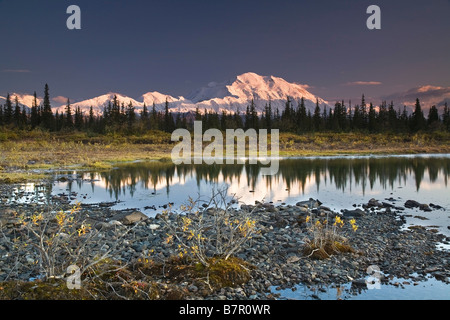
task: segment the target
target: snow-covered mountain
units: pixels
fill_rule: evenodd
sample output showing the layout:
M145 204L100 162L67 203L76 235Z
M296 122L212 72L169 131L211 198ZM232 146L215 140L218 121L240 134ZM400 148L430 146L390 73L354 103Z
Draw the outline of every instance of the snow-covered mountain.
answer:
M281 78L272 76L263 76L249 72L238 76L230 81L222 83L211 83L206 87L201 88L190 95L189 99L201 109L212 109L218 112L224 110L229 110L234 112L238 110L244 112L253 99L255 105L256 111L263 112L266 105L270 102L273 110L277 108L281 111L284 110L288 96L293 103L293 107L297 106L303 96L306 108L313 110L318 99L320 107L329 104L324 100L307 91L308 86L294 83L290 83Z
M422 109L427 110L434 105L440 110L442 110L445 103L450 104L450 87L443 87L427 85L410 89L404 92L397 93L386 96L382 98L388 102L393 101L396 106L408 106L412 111L418 97L419 98Z
M286 101L288 96L296 108L302 96L304 98L306 107L312 111L316 104L317 99L321 107L328 104L325 100L312 94L307 90L308 86L294 83L290 83L281 78L270 76L263 76L249 72L238 76L226 82L218 83L214 82L193 92L186 98L181 96L177 97L156 92L150 92L146 93L140 97L139 102L133 99L116 93L110 93L91 99L72 104L72 108L80 107L83 111L87 112L92 104L94 113L101 114L104 108L113 98L115 94L119 102L128 105L130 100L138 113L142 109L145 102L150 111L154 103L157 111L164 110L166 99L169 103L169 107L172 112L194 112L197 107L201 113L205 110L220 112L224 110L228 112L244 112L253 99L257 113L263 112L266 105L271 104L273 112L279 107L280 112L284 110ZM65 106L59 106L59 111L64 110Z
M224 110L232 112L239 110L242 114L253 100L257 112L262 113L266 105L270 102L274 113L277 107L280 111L284 110L287 98L291 99L294 109L298 106L299 101L303 97L307 108L312 112L318 99L321 109L325 105L333 107L328 102L308 91L310 86L295 83L291 83L281 78L273 76L262 76L251 72L247 72L222 83L212 82L205 86L194 91L186 97L177 97L157 92L148 92L136 99L117 93L112 92L90 99L71 103L72 110L78 107L87 115L91 106L95 114L100 115L108 104L116 96L120 104L127 105L131 102L135 108L136 112L140 112L145 104L150 111L154 103L157 111L164 110L166 99L169 103L169 107L172 112L194 112L197 107L201 112L212 110L220 113ZM428 85L410 89L410 90L385 96L380 100L393 101L396 107L408 106L409 111L413 109L416 98L420 99L422 107L425 111L435 104L441 111L445 102L450 103L450 87L440 87ZM16 95L20 106L24 105L31 108L34 99L33 95L10 93L11 99L14 107ZM66 105L63 97L58 97L51 101L54 111L64 112ZM0 95L0 104L5 104L6 98ZM38 103L42 104L43 98L38 96Z
M12 103L13 109L15 106L15 102L16 96L18 101L20 107L24 106L28 108L31 108L33 104L34 99L33 95L26 94L10 93L10 99ZM0 104L4 105L6 102L6 97L0 96ZM37 103L40 104L42 103L43 99L37 97Z
M107 107L109 102L112 102L115 96L116 96L118 102L121 106L122 102L126 107L131 102L136 109L143 107L143 102L140 102L129 97L122 95L118 93L109 92L109 93L90 99L84 100L79 102L71 103L71 109L74 110L79 107L82 112L87 115L89 112L91 105L95 115L101 115L103 112L105 107ZM65 112L66 104L56 107L52 108L54 112L58 111L60 113Z
M145 103L150 111L154 103L157 111L164 110L166 99L169 103L169 107L172 112L194 112L197 107L201 113L205 110L220 112L224 111L233 112L239 110L242 114L253 100L257 112L262 113L266 105L271 104L273 112L277 109L284 110L287 97L292 101L293 107L297 106L303 96L307 109L313 110L317 100L321 107L328 104L325 100L312 94L307 90L309 86L288 82L282 78L271 76L263 76L249 72L240 75L228 81L219 83L214 82L193 92L186 98L181 96L177 97L156 92L149 92L144 94L137 100L118 93L111 92L91 99L71 103L72 111L78 107L87 115L91 106L96 115L103 114L104 109L116 96L119 103L126 106L131 102L137 112L141 111ZM31 108L33 95L19 95L19 102ZM59 102L59 106L54 106L56 102L52 100L53 111L64 112L66 107L66 103ZM42 97L37 101L42 104Z

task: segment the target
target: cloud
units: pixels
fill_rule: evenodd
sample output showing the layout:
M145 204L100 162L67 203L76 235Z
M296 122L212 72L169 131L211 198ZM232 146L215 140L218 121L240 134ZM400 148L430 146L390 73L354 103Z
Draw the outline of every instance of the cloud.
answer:
M63 104L67 103L67 99L69 98L62 96L57 96L53 98L52 97L52 101Z
M1 71L4 73L30 73L31 71L32 70L24 69L5 69Z
M354 82L349 82L344 85L346 85L350 86L361 85L380 85L383 83L376 81L356 81Z

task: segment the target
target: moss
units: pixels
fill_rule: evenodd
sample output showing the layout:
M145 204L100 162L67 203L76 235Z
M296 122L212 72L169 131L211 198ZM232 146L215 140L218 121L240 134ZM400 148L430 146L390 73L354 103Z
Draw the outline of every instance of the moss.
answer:
M18 299L31 300L72 300L89 299L89 294L85 289L75 290L68 289L66 281L59 279L51 279L44 281L39 280L30 282L16 281L11 281L0 283L0 300L14 300Z
M211 265L203 270L203 275L207 274L212 285L217 288L228 287L232 287L241 285L249 281L251 277L250 274L250 269L253 267L241 259L235 257L231 257L227 260L220 258L212 258L207 262Z
M143 262L141 261L134 264L133 267L134 272L144 274L149 277L158 278L163 275L167 281L173 284L178 283L182 283L188 281L200 281L204 283L208 282L211 289L219 289L223 287L232 287L240 285L250 280L250 270L254 267L241 259L235 257L231 257L226 260L219 257L208 258L208 262L209 266L205 266L198 262L190 260L189 258L171 257L165 263Z

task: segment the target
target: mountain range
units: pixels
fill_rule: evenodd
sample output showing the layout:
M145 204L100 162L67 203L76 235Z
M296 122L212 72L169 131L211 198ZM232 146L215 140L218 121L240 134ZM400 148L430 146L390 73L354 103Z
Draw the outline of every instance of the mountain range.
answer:
M311 88L307 85L288 82L281 78L273 76L263 76L249 72L237 76L225 82L212 82L205 86L194 91L186 97L177 97L157 92L149 92L136 99L114 92L110 92L87 100L71 103L72 110L78 107L87 115L91 106L95 114L100 115L115 95L119 103L127 105L131 102L137 113L141 110L145 104L150 110L154 104L157 111L164 110L166 99L169 103L169 109L173 112L193 112L198 108L200 112L210 110L220 113L225 110L229 112L244 112L253 100L256 110L259 114L264 111L266 105L271 104L273 112L277 109L283 111L288 97L296 108L300 100L304 98L306 109L313 112L317 100L321 108L335 105L307 91ZM450 102L450 87L422 86L404 92L383 97L382 100L393 101L397 107L405 105L409 107L414 105L416 98L420 99L425 110L434 104L440 107L446 102ZM31 108L33 101L33 96L28 94L20 94L10 93L13 106L16 95L20 106ZM59 104L51 108L55 112L65 112L66 103L61 98L56 101L51 101L52 105ZM0 96L0 104L4 104L6 99ZM43 99L39 96L38 103L42 103Z

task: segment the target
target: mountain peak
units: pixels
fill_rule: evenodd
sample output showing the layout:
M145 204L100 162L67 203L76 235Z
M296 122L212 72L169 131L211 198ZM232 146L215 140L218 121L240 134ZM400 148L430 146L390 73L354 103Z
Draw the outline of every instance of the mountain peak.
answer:
M137 113L143 108L144 104L150 108L154 103L157 110L163 110L167 99L170 109L174 112L188 112L193 111L197 108L203 110L212 110L216 112L225 111L229 112L244 111L253 102L258 113L264 112L266 105L271 104L273 112L277 109L283 110L288 97L293 103L293 107L297 107L297 102L304 98L306 107L312 110L318 100L320 106L327 105L326 101L314 95L308 91L308 86L289 82L281 78L273 76L263 76L253 72L246 72L224 82L211 82L195 91L186 98L173 96L154 91L147 92L137 100L116 92L111 92L89 99L72 103L73 109L79 107L86 115L92 106L94 114L103 114L105 106L116 97L119 103L126 106L131 102ZM64 113L65 103L54 109ZM24 101L24 105L31 106L31 101Z

